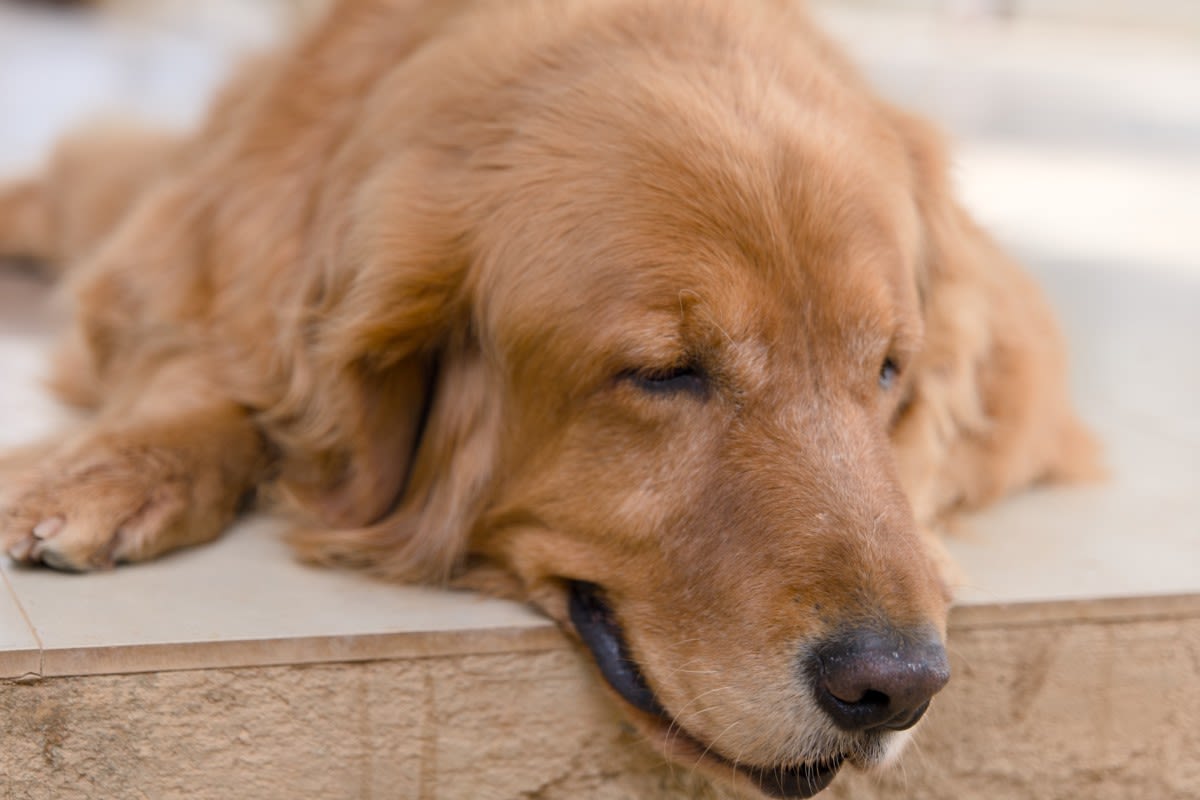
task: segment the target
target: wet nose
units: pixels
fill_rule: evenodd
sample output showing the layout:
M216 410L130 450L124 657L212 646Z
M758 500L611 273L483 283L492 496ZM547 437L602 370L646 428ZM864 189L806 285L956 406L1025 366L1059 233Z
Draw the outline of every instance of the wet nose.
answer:
M916 724L926 710L932 697L945 686L949 678L949 668L944 647L936 633L907 634L897 630L857 629L841 633L825 641L814 650L809 663L817 702L839 728L848 731L863 731L879 729L904 730Z

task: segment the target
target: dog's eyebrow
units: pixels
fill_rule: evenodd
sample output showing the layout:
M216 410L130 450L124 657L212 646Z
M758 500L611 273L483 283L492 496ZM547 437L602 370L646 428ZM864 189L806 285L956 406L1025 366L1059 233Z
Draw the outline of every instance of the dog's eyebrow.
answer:
M706 341L719 337L729 346L737 346L744 336L740 334L738 320L722 319L715 309L715 304L709 301L697 290L690 288L679 289L678 296L679 317L678 321L680 332L684 339L694 339L702 341L708 347L715 345L716 341Z
M638 328L625 330L619 338L615 350L618 358L626 368L664 367L677 366L685 363L689 360L691 353L678 321L656 321L646 325L647 319Z
M697 296L698 301L691 308L692 316L698 322L709 325L722 335L729 345L736 346L736 342L725 327L717 320L716 316L708 306L699 301L699 297ZM681 291L681 322L687 322L687 314L682 311L682 299L683 291Z

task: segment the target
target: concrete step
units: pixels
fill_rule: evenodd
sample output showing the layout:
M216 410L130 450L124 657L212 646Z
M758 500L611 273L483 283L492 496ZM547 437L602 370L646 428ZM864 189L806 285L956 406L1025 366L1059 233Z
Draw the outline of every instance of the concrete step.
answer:
M0 683L0 773L6 798L400 798L588 800L718 798L727 795L649 753L615 715L589 664L561 639L536 626L507 632L508 646L497 648L495 631L459 632L447 648L436 633L411 639L408 651L374 652L365 660L57 676ZM1194 798L1200 794L1200 692L1196 691L1200 653L1200 600L1194 595L966 607L954 613L951 631L953 681L938 700L900 766L880 776L844 773L826 793L831 798L1057 799Z

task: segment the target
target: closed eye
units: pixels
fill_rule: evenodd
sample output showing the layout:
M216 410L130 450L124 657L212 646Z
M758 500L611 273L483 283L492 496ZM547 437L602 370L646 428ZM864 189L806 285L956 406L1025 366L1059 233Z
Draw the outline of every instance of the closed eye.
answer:
M680 366L662 370L629 370L620 377L644 393L656 395L664 395L689 394L700 398L708 394L708 376L698 367L689 363Z
M878 379L880 387L885 391L891 389L898 380L900 372L900 368L896 360L888 356L883 362L881 366Z

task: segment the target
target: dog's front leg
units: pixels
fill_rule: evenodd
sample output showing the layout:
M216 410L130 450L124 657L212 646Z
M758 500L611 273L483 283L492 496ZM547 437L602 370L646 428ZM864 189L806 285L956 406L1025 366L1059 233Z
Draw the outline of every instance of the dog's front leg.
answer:
M248 411L197 384L193 365L182 363L159 372L132 403L106 409L80 432L22 457L0 482L0 543L14 561L76 571L107 568L117 563L146 560L175 549L212 540L233 520L245 495L264 479L267 466L266 446Z

